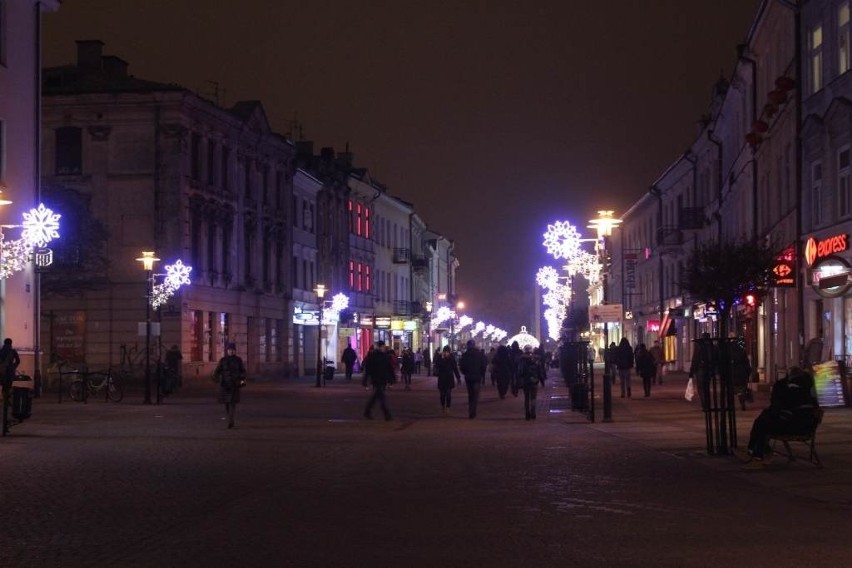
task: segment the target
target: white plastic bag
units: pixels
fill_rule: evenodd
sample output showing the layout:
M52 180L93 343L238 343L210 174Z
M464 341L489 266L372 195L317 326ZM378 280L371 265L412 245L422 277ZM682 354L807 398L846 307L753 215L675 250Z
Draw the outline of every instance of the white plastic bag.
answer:
M694 398L695 394L695 389L694 382L691 376L688 381L684 396L686 400L691 402Z

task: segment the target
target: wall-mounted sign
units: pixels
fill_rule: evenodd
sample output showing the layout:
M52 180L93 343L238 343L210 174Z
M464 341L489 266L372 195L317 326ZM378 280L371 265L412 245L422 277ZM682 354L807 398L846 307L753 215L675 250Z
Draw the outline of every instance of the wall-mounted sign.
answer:
M838 234L824 239L818 240L812 237L806 242L804 250L804 257L808 266L811 267L818 261L823 258L848 250L848 234Z
M377 329L391 329L391 317L387 316L376 316L374 319L374 327Z
M772 281L772 287L795 287L796 283L795 276L795 266L793 262L782 260L777 260L772 270L773 274Z
M592 323L606 323L619 322L622 320L623 308L622 304L600 304L589 307L589 321Z
M823 260L815 265L809 272L812 288L820 295L827 298L833 298L843 296L850 289L850 266L845 260L836 257Z

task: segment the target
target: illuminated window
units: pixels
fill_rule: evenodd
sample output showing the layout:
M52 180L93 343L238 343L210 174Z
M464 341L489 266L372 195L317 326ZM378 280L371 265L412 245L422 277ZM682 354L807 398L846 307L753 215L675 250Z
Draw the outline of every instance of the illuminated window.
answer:
M812 165L811 172L811 182L812 186L811 195L811 220L814 227L819 226L822 222L822 193L821 189L822 175L822 171L821 162L816 162Z
M370 231L370 209L365 206L364 209L364 230L365 228L364 236L367 240L371 238Z
M355 278L354 261L350 261L349 264L349 287L351 290L355 290Z
M365 291L370 293L371 289L371 274L370 267L369 265L365 265Z
M839 74L842 74L850 70L850 4L848 0L841 3L838 9L838 42Z
M355 221L356 225L355 232L356 235L361 236L362 234L362 206L359 202L356 206L356 216Z
M353 226L354 228L353 217L353 202L349 199L348 206L348 229L350 233L354 233Z
M356 281L357 291L363 291L363 264L358 262L357 266L357 270Z
M849 216L852 211L852 184L850 184L850 177L852 177L852 172L850 166L850 149L848 146L838 151L838 196L839 214L841 218Z
M822 62L822 53L823 33L822 26L818 25L811 30L809 34L810 62L810 70L811 92L814 93L820 90L823 85Z

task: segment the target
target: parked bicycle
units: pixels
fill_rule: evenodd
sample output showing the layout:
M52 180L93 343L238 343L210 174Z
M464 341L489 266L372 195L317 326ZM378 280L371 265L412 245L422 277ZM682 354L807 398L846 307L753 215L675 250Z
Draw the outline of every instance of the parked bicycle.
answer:
M105 372L93 372L81 373L83 377L73 380L69 388L69 394L72 400L77 401L83 401L89 397L96 396L101 390L106 389L106 400L116 402L120 402L123 398L123 389L113 376L111 371Z

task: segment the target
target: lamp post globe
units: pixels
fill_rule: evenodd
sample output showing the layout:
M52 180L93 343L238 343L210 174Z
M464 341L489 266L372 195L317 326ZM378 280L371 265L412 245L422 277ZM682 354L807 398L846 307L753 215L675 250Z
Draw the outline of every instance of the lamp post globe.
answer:
M318 317L317 352L316 382L315 386L319 388L323 386L323 370L322 351L321 347L322 343L323 313L323 299L328 289L322 284L317 284L314 290L317 298L319 309Z

